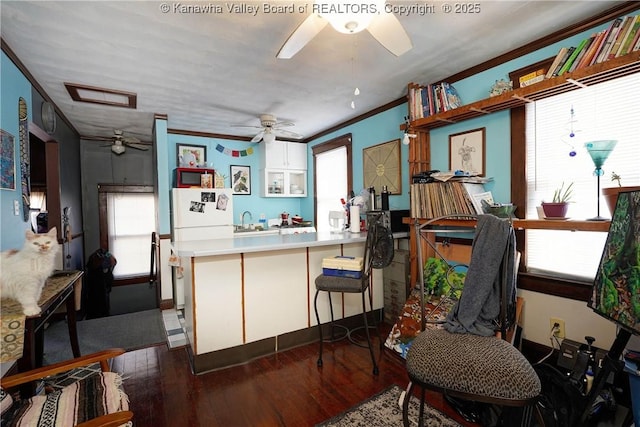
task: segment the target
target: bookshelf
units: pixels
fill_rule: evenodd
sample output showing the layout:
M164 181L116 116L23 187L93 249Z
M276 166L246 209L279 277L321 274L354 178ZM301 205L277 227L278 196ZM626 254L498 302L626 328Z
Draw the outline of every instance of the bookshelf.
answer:
M519 107L531 102L599 83L640 72L640 51L636 51L626 55L587 67L583 68L524 87L518 88L500 95L485 99L450 110L410 122L409 127L414 132L422 131L427 132L432 129L449 125L496 112ZM404 131L406 126L404 123L400 128Z

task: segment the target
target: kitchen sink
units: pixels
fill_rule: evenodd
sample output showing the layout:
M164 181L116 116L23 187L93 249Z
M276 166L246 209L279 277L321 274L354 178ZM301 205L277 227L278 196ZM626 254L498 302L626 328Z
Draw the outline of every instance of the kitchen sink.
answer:
M255 226L252 224L248 225L245 225L246 229L241 225L234 225L234 237L254 236L259 235L270 235L279 234L279 229L264 229L260 226Z

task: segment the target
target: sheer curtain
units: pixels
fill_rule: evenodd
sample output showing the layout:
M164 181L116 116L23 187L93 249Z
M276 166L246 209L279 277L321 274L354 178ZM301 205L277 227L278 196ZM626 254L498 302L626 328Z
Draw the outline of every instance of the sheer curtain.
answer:
M107 201L109 246L110 251L117 260L117 264L114 270L114 277L121 278L149 274L151 243L151 234L155 229L155 208L154 195L150 193L107 193Z
M347 167L347 148L343 146L332 150L316 154L315 162L316 168L316 184L317 222L316 227L318 232L326 232L330 231L329 218L329 211L342 210L341 198L346 200L348 192Z
M583 144L589 141L615 139L617 144L602 167L604 173L600 178L601 188L619 185L611 180L612 171L621 176L623 185L640 185L640 112L638 108L638 95L640 91L640 73L552 97L526 105L527 181L527 218L537 218L536 208L543 201L551 201L554 190L564 184L574 183L573 197L568 212L568 217L582 220L595 217L597 213L597 182L594 163ZM607 233L534 230L527 230L527 264L529 271L552 272L556 275L590 279L594 277L603 249ZM600 216L610 217L610 213L602 197L600 197Z

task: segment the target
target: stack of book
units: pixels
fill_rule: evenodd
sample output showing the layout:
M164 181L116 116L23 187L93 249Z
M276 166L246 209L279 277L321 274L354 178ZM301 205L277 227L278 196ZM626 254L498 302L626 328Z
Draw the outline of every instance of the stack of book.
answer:
M409 83L408 90L409 120L413 121L417 119L423 118L456 108L462 105L461 99L453 85L445 82L435 84L429 84L424 86L414 83Z
M322 262L323 274L329 276L341 277L357 279L362 278L363 257L342 256L337 256L329 258L324 258Z
M592 35L586 39L582 40L577 46L563 47L558 52L545 77L550 78L585 67L600 63L640 50L640 15L616 18L608 28Z
M416 218L436 218L442 216L455 214L470 215L481 214L482 210L480 206L479 200L474 200L472 194L484 192L482 184L472 184L459 181L454 181L450 180L445 182L435 182L423 184L412 184L410 189L411 201L411 217Z

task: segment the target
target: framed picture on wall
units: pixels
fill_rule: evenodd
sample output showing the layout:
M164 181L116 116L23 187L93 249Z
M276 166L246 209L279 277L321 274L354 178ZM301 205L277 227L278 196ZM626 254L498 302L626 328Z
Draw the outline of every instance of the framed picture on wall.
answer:
M365 188L374 187L377 192L381 192L383 187L386 186L390 194L401 194L402 190L401 173L401 169L400 138L363 149L363 182Z
M232 194L237 195L251 195L251 183L250 166L230 165L230 170Z
M14 136L4 130L0 130L0 189L15 190L15 176L16 172L15 155L15 141Z
M197 145L176 144L176 165L179 167L204 167L206 164L206 146Z
M459 170L473 174L471 175L485 176L485 137L486 127L449 135L449 170L454 171Z

